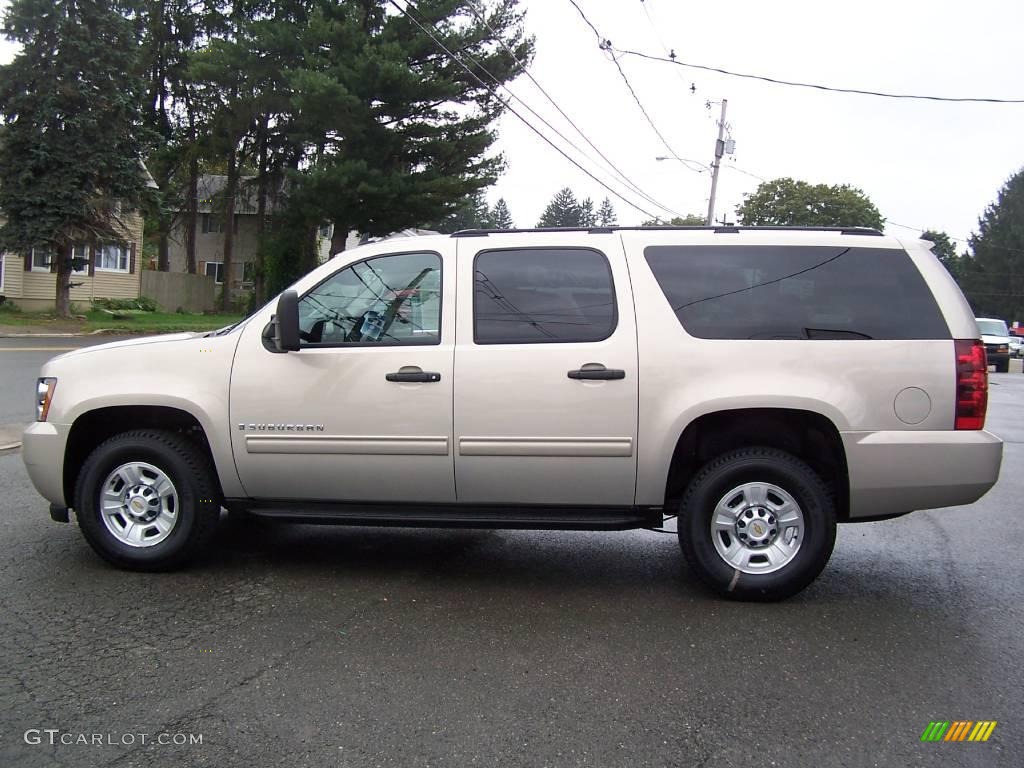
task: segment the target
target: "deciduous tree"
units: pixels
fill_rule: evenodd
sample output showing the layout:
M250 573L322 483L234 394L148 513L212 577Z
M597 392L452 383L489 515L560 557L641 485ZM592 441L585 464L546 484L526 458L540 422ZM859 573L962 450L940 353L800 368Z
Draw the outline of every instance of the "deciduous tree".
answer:
M757 190L746 198L737 210L742 225L864 227L882 228L885 221L874 204L862 190L846 185L811 184L789 178L780 178L760 184Z

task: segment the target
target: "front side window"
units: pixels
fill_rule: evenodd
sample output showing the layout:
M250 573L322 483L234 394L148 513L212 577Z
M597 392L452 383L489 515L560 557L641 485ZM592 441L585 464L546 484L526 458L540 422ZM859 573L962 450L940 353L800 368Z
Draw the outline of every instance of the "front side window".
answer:
M129 250L126 246L119 244L105 244L98 248L96 260L96 270L128 272L129 267Z
M476 344L506 344L595 342L609 338L617 323L614 288L609 264L605 256L595 249L533 249L482 251L477 255L474 266L474 340Z
M303 297L299 302L300 334L303 346L359 344L391 344L395 345L436 344L440 343L441 293L441 259L436 253L406 253L376 257L358 262L334 274Z
M905 251L900 249L823 246L649 246L643 254L683 328L693 336L706 339L823 339L872 340L949 339L949 329L928 287Z

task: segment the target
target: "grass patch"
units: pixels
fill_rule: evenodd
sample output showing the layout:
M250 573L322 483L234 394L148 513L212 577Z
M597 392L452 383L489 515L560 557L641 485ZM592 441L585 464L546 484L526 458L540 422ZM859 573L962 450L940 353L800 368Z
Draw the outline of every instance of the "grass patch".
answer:
M102 311L92 310L86 313L87 319L83 326L85 332L101 329L114 329L132 333L154 333L184 331L203 331L214 330L238 322L243 316L234 314L185 314L162 312L149 312L119 317L114 317Z
M52 312L26 312L8 304L0 305L0 326L27 327L40 332L88 332L101 329L108 329L131 333L160 333L182 331L205 331L217 329L236 322L243 317L237 314L185 314L166 312L133 312L120 317L115 317L104 311L92 309L72 319L57 319Z

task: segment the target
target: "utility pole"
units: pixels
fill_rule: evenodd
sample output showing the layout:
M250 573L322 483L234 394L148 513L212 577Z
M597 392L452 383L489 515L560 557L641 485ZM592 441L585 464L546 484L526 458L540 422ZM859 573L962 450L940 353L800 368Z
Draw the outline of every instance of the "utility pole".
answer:
M718 177L722 158L725 153L725 143L724 138L726 122L727 99L721 100L721 110L720 119L718 123L718 134L715 147L715 158L712 164L712 181L709 202L707 217L707 225L710 226L714 224L714 211L715 207Z

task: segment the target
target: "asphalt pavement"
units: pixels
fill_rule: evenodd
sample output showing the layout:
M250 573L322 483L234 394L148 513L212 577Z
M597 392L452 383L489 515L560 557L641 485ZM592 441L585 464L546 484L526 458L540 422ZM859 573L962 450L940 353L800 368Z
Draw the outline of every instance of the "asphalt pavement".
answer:
M34 388L42 364L57 354L84 346L89 346L127 338L123 336L96 335L81 337L56 337L0 338L0 425L27 423L35 418Z
M74 525L52 524L16 453L0 457L0 766L697 766L1020 766L1024 761L1024 567L1019 545L1024 477L1024 374L992 374L989 427L1007 441L1001 480L977 505L841 527L833 560L816 583L788 602L770 605L727 603L710 596L685 572L674 536L649 532L573 533L252 526L223 526L213 553L187 571L147 576L114 570L93 556ZM919 738L931 720L995 720L999 723L986 743L922 743ZM158 745L162 733L166 740L201 738L202 744Z

